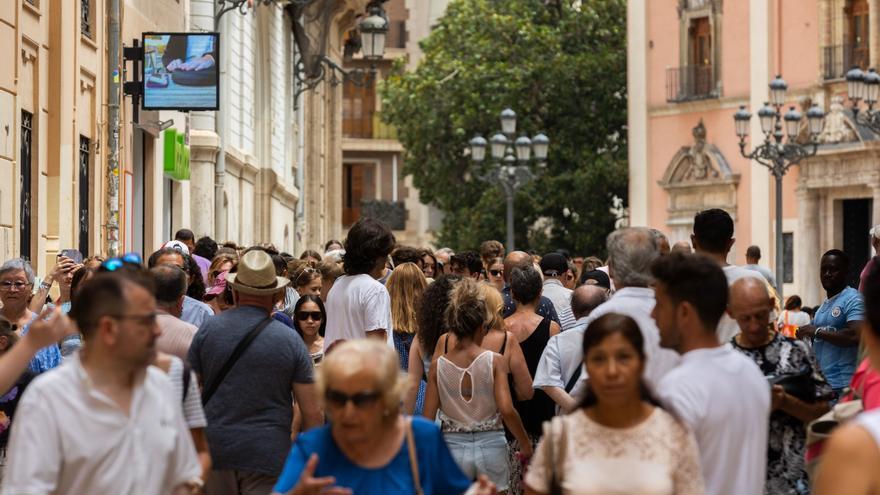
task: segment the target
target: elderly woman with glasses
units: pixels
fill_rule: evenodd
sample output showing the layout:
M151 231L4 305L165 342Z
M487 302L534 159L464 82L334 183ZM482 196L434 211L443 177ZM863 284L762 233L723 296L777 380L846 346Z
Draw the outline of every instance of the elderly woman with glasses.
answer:
M27 307L31 300L34 281L34 273L32 267L27 261L18 258L6 261L0 268L0 301L3 307L0 311L1 316L17 327L19 336L27 334L30 326L36 319L38 315ZM54 343L39 350L29 364L28 369L35 373L41 373L58 366L61 362L61 354L58 345Z
M428 495L472 493L494 494L494 487L482 478L473 488L453 459L437 426L428 420L403 416L400 412L400 402L407 380L399 371L397 355L383 342L370 339L357 339L338 344L326 357L318 372L318 386L330 423L298 436L286 461L284 469L274 489L275 493L301 495L322 493L370 495L375 494L423 494Z

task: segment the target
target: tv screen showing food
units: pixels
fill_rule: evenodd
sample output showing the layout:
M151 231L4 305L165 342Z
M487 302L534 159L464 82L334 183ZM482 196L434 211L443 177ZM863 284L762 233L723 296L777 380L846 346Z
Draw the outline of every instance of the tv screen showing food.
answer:
M143 105L144 110L219 110L219 33L143 33L144 56L143 71L144 96Z

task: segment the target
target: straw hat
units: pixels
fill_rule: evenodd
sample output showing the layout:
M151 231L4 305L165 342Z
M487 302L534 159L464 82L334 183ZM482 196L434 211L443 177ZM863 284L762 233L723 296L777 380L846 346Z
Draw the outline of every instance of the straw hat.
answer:
M282 277L276 276L275 267L271 257L263 251L255 250L249 252L242 256L238 264L238 271L227 275L226 282L232 285L233 289L242 293L259 295L266 294L272 294L284 290L289 283L289 279Z

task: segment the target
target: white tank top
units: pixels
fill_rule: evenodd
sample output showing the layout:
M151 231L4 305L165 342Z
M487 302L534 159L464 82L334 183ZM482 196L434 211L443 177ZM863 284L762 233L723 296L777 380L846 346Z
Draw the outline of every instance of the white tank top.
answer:
M437 376L443 431L488 431L500 429L501 424L494 393L494 381L493 352L487 350L478 355L466 369L460 368L444 356L440 357L437 364ZM466 401L461 390L466 373L470 375L471 386L470 399Z
M861 426L870 433L875 443L880 447L880 409L869 411L858 415L854 421Z

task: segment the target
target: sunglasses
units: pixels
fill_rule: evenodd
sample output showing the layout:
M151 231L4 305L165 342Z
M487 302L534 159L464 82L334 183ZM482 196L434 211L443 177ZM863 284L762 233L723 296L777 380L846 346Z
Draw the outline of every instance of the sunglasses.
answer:
M305 321L308 319L315 321L322 321L323 317L322 313L319 311L305 312L307 311L302 311L297 313L297 319L300 321Z
M338 408L342 408L346 406L349 401L357 408L361 408L371 405L377 401L381 396L381 392L362 392L350 395L337 391L331 389L327 389L325 396L327 403L332 406Z
M494 277L501 277L503 274L503 270L489 270L489 273Z
M100 267L100 271L105 272L115 272L127 264L140 266L144 263L141 257L138 253L130 252L132 253L127 253L120 257L111 258L103 262Z

